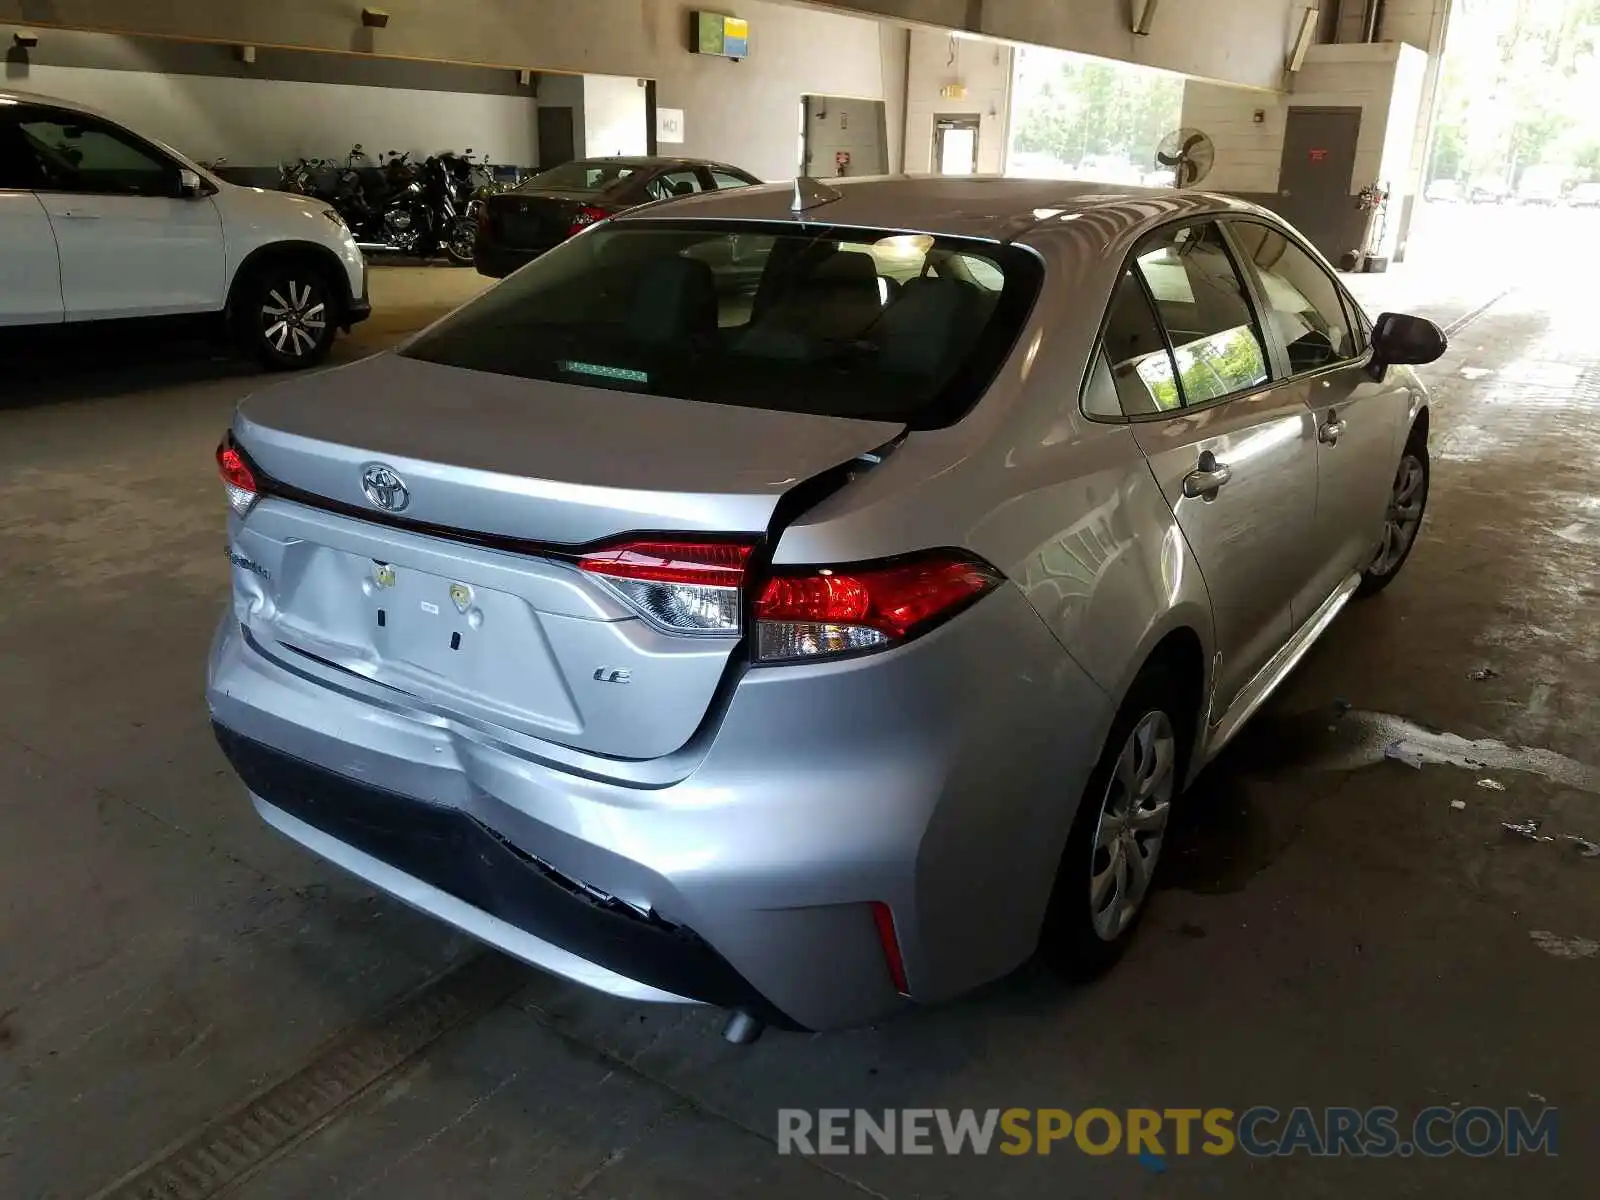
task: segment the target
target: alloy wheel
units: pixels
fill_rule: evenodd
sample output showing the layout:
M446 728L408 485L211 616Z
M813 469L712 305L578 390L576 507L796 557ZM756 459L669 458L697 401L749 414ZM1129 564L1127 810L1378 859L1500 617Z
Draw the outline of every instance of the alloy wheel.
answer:
M1094 841L1089 884L1090 913L1095 932L1103 941L1114 941L1130 926L1146 899L1163 844L1176 783L1177 743L1172 723L1164 711L1149 711L1135 726L1120 751L1102 803Z
M1421 521L1425 501L1426 471L1419 457L1408 451L1400 461L1386 514L1382 542L1369 571L1376 576L1386 576L1397 569L1416 537Z
M311 282L301 282L290 278L268 290L261 306L260 314L264 340L278 353L295 358L302 358L314 352L322 342L327 330L327 305L317 286Z

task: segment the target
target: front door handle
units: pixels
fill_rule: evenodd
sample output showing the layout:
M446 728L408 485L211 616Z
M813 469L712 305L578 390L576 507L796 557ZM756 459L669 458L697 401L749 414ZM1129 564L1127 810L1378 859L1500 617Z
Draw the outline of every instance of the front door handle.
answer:
M1228 464L1218 462L1213 452L1208 450L1201 453L1197 468L1184 477L1182 485L1183 495L1188 498L1200 498L1208 502L1215 500L1217 492L1232 479L1232 470Z
M93 220L100 219L99 214L69 210L66 210L58 214L61 218L75 220Z
M1318 427L1318 440L1325 445L1334 446L1346 430L1346 423L1330 413L1328 419Z

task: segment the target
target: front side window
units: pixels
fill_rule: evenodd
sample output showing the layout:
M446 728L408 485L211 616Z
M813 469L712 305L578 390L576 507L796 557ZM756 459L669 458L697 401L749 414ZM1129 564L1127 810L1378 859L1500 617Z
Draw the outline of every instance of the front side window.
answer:
M1183 403L1191 406L1264 385L1268 380L1266 353L1254 320L1245 285L1214 224L1208 223L1159 231L1141 246L1135 264L1155 301L1158 317L1171 345Z
M39 190L75 193L172 197L178 194L179 166L128 133L95 118L62 111L46 110L20 112L17 123L25 151L31 156Z
M1360 352L1338 287L1322 266L1279 231L1255 222L1235 222L1229 227L1244 254L1253 261L1260 279L1265 305L1264 320L1272 325L1288 352L1289 374L1295 375L1353 358Z
M936 428L957 421L980 398L1013 347L1033 307L1043 272L1036 258L1021 248L922 235L774 223L623 221L598 227L546 254L411 343L403 355L448 365L594 389L620 390L738 406L905 423L915 428ZM574 394L574 402L604 405L592 392Z

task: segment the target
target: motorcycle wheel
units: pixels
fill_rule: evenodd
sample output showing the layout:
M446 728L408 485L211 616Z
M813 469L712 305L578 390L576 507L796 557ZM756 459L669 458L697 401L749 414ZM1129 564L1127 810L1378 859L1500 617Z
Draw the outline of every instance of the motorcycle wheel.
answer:
M473 266L476 234L475 222L468 218L459 218L452 227L444 245L445 254L453 264L459 266Z

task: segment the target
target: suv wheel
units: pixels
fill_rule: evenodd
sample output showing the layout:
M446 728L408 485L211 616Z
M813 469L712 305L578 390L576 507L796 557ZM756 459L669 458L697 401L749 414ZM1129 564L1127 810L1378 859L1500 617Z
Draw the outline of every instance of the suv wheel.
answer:
M338 322L338 302L322 271L302 263L289 263L267 267L242 291L234 316L251 352L269 369L282 370L305 368L320 362L332 346Z
M1373 560L1363 573L1357 596L1367 596L1381 591L1397 576L1415 545L1427 503L1430 473L1426 447L1413 442L1407 445L1397 469L1386 512L1382 540Z
M1080 802L1058 872L1042 939L1042 950L1072 977L1086 979L1102 974L1123 954L1148 905L1188 752L1185 721L1173 703L1184 692L1158 664L1143 671L1115 719L1102 754Z

